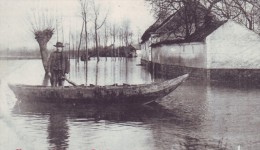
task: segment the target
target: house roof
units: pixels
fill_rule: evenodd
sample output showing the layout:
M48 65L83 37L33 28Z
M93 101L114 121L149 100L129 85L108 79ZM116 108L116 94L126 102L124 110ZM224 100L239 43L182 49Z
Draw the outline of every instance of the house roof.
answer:
M139 44L135 44L131 45L137 50L140 50L141 49L141 45Z
M199 42L203 42L208 35L209 35L216 30L221 26L227 22L227 20L225 21L216 21L210 24L211 25L204 26L198 29L186 39L180 39L166 40L155 43L150 46L155 47L160 45L163 44L178 44L182 43Z
M175 16L178 12L183 10L184 9L182 6L182 8L175 12L171 15L167 17L162 22L161 19L156 20L156 22L147 29L144 33L141 38L142 40L141 44L148 40L150 37L151 36L150 33L155 32L165 24L173 18L173 16Z
M166 18L161 24L160 19L156 20L154 24L149 27L144 33L141 38L142 40L141 44L142 43L143 43L149 39L150 37L150 33L154 32L162 26L164 25L162 24L164 24L170 19L172 15L170 16L167 18Z
M131 45L128 45L129 50L136 50L136 49L133 45L129 44Z
M191 35L189 37L187 40L187 41L192 42L201 42L209 35L221 26L227 22L227 20L225 21L218 21L211 23L211 24L198 29L199 30L197 30Z
M162 28L164 28L164 26L172 22L172 21L175 22L181 22L179 17L180 17L180 13L186 9L183 7L181 7L181 8L168 17L162 21L161 20L163 19L160 19L156 20L154 24L149 27L144 33L141 38L142 40L141 44L148 40L150 38L151 34L152 33L153 33ZM200 3L199 2L198 8L206 13L207 11L206 7Z
M152 47L154 47L158 46L162 44L167 44L165 45L170 44L178 44L188 42L186 40L182 39L175 39L171 40L166 40L151 44Z

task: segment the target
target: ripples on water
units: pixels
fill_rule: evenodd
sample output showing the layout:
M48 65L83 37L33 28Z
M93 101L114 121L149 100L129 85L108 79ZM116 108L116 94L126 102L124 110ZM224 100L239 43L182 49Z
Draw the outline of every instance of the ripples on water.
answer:
M42 103L21 103L17 101L13 94L7 86L7 83L19 83L36 85L49 83L44 77L44 74L40 60L14 60L10 61L1 61L1 67L6 66L1 73L0 114L0 149L51 149L55 149L116 150L162 150L174 149L178 150L193 149L201 150L216 149L258 149L260 146L260 136L259 132L260 126L260 90L255 88L245 88L233 87L223 84L212 84L201 81L193 80L188 80L174 92L162 99L161 105L144 106L136 105L94 105L72 104ZM78 65L74 65L75 61L71 60L71 73L69 78L79 84L89 84L108 85L116 83L121 84L125 83L132 84L150 83L152 80L151 74L142 67L136 65L141 63L139 59L121 59L113 60L103 58L97 67L94 59L88 63L88 75L86 76L86 68L83 62Z

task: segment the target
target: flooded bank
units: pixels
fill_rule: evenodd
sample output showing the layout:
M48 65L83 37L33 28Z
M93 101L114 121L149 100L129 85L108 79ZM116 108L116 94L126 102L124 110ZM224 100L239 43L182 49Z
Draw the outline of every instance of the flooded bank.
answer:
M210 83L190 79L182 85L175 91L161 100L160 105L151 106L129 105L80 105L48 103L22 103L18 102L11 90L8 88L7 83L18 83L36 85L45 84L49 82L44 79L44 71L42 67L41 60L1 60L0 64L4 64L4 70L1 74L0 131L0 149L70 149L123 150L121 149L130 150L135 149L139 150L190 149L206 150L211 149L257 149L260 145L260 136L258 132L260 128L260 89L254 88L244 88L222 84ZM88 64L88 72L87 77L84 62L78 64L71 60L71 71L69 78L78 84L86 84L109 85L116 83L138 84L149 83L153 81L152 75L141 66L139 58L126 59L122 58L103 58L97 67L96 60L92 59Z

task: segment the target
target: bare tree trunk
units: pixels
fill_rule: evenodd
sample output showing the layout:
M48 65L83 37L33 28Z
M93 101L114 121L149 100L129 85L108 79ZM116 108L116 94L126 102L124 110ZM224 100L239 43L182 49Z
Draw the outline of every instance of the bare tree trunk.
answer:
M79 62L79 59L80 55L79 57L80 53L79 51L80 51L81 42L83 30L84 26L84 22L83 22L81 31L80 35L80 39L78 49L78 55L77 62Z
M97 62L99 62L99 55L98 44L98 40L97 29L97 25L95 22L95 45L97 56Z
M50 80L50 76L47 74L45 74L43 80L42 85L44 86L48 86Z
M39 42L41 56L44 69L47 74L48 72L48 54L47 47L47 43L41 42Z
M88 56L89 58L88 53L88 39L87 26L86 13L84 13L85 17L84 21L85 23L85 37L86 51L86 57L85 61L86 63L86 84L87 86L88 72Z
M104 46L105 58L107 62L107 52L108 48L107 45L108 39L107 30L107 26L105 22L104 31Z
M70 52L71 54L70 49L70 43L69 44L68 55L69 61L71 58Z
M188 38L190 33L189 32L189 28L188 19L187 12L188 14L187 3L185 7L184 5L185 10L184 13L185 13L184 17L185 25L185 38L187 39Z

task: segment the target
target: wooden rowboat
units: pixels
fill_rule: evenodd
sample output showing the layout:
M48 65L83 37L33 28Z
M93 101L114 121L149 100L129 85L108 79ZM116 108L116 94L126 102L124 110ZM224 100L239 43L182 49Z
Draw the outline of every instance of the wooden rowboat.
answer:
M134 85L105 86L74 86L56 87L44 86L22 85L15 85L9 84L9 86L19 100L24 101L37 101L60 102L73 102L96 103L144 103L155 100L155 99L159 99L167 95L173 91L182 83L188 78L188 74L186 74L176 78L157 83Z

